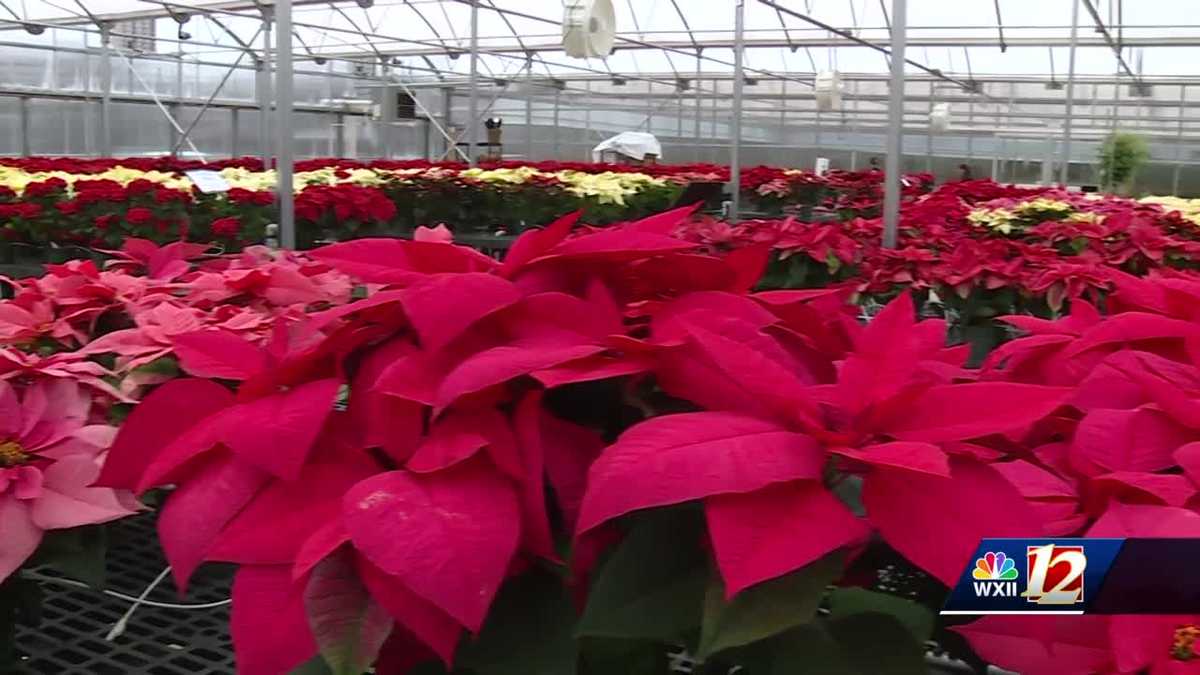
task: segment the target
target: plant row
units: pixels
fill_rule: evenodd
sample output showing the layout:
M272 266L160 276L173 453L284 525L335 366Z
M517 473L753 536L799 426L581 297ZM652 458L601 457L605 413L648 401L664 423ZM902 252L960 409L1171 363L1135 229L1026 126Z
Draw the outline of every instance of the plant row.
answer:
M1025 673L1190 673L1199 626L1194 617L991 617L952 627L938 622L935 611L983 536L1199 537L1200 276L1186 270L1135 276L1103 264L1104 290L1093 303L1072 287L1064 292L1065 315L1004 317L1022 336L996 349L975 369L941 318L921 318L912 290L900 292L864 323L847 287L757 291L772 261L768 246L737 247L718 255L676 235L691 216L687 209L597 231L574 228L577 214L521 235L502 263L424 229L414 240L366 239L329 245L305 255L251 248L239 255L207 256L199 245L132 241L106 270L77 260L17 285L16 297L0 306L7 347L0 351L0 398L8 421L0 451L1 603L21 595L23 566L55 561L39 543L133 513L136 496L157 504L160 540L180 589L205 561L236 564L232 625L239 673L436 673L664 673L668 651L686 649L703 672L925 673L924 641L961 638L990 663ZM900 571L919 580L920 592L892 594Z
M410 161L362 163L343 160L316 160L298 164L294 182L298 240L303 249L319 242L375 235L411 235L417 226L446 224L460 233L516 234L529 227L545 225L565 213L582 210L588 223L604 224L640 218L672 207L692 182L715 183L709 207L720 208L720 184L729 180L729 169L712 165L630 167L618 165L560 163L467 165ZM129 236L165 243L180 239L219 244L229 250L264 241L267 224L278 221L275 195L277 172L263 169L258 159L231 160L210 165L164 159L94 160L34 158L5 160L0 166L0 237L9 242L113 248ZM834 172L821 178L809 172L759 166L743 173L741 186L748 203L761 213L779 215L823 205L845 217L876 213L883 194L879 172ZM201 168L218 171L231 188L228 192L202 194L182 172ZM929 177L915 175L906 191L913 196L928 191Z

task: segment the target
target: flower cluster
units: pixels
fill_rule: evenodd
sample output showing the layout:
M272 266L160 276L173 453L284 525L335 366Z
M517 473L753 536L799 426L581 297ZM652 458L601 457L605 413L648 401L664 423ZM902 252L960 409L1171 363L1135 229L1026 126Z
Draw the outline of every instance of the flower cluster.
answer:
M1046 536L1123 537L1199 537L1200 441L1196 412L1200 399L1200 362L1193 348L1200 329L1193 307L1200 298L1200 281L1173 277L1142 279L1121 275L1108 302L1108 316L1086 303L1076 303L1070 316L1054 322L1019 316L1004 319L1030 335L1003 346L991 355L981 374L981 381L1005 380L1059 387L1069 392L1068 405L1019 446L986 460L1018 490ZM1175 674L1200 672L1195 647L1197 616L1094 616L1063 621L1045 617L987 617L958 629L982 657L1007 669L1031 674L1063 672L1125 673L1144 672Z
M240 674L273 675L322 659L336 672L411 673L443 665L487 673L539 663L552 672L634 672L641 659L681 644L715 671L764 672L802 658L854 672L885 672L920 659L937 609L885 594L869 560L886 554L947 585L957 580L982 536L1200 536L1200 360L1200 277L1160 265L1131 275L1121 265L1151 259L1162 239L1183 241L1189 222L1148 204L1080 199L1097 218L1048 220L1013 236L996 236L966 219L978 205L1006 197L991 183L963 183L914 200L904 222L906 247L885 254L922 269L937 269L946 250L913 248L918 218L931 239L981 247L1066 246L1095 232L1097 251L1129 256L1097 262L1096 285L1064 289L1064 318L1004 317L1023 336L1000 347L978 368L967 367L968 346L948 345L946 320L919 318L913 292L901 292L864 324L846 286L755 292L773 263L771 247L856 267L866 222L738 227L692 220L688 208L609 228L576 228L579 212L522 234L502 262L451 242L448 229L420 230L413 239L358 239L295 255L252 247L238 255L206 256L200 244L130 241L106 269L75 261L18 285L15 299L0 305L0 401L17 421L0 441L0 530L23 528L25 544L0 565L21 566L40 531L121 517L136 507L129 495L171 485L159 518L160 539L180 587L207 560L236 565L232 627ZM1066 623L1041 617L992 617L955 628L985 660L1022 672L1188 672L1200 624L1196 617L1098 617ZM955 284L1020 279L1017 269L988 264ZM120 406L138 400L114 438L105 423ZM91 507L54 510L63 495L90 498ZM1103 313L1082 295L1103 284ZM937 277L915 277L888 285L920 286ZM59 468L78 452L91 464Z
M1159 268L1192 269L1200 258L1200 230L1181 213L1153 204L1112 197L1100 198L1046 190L1000 186L990 181L947 183L928 194L911 199L902 207L898 247L883 249L881 218L855 218L839 222L805 223L788 220L750 221L734 225L704 219L683 225L678 235L717 252L768 245L776 254L767 283L783 288L816 287L842 282L863 293L888 297L904 287L935 291L946 302L961 303L971 298L997 304L991 314L1018 311L1061 310L1065 299L1084 294L1096 296L1110 289L1109 272L1116 270L1141 275Z
M644 166L546 162L531 164L498 162L471 168L462 164L415 161L356 162L347 160L314 160L298 163L294 177L298 223L306 246L323 239L343 239L375 233L409 234L419 226L446 223L462 232L508 232L545 224L568 212L583 209L586 223L605 224L640 218L670 208L692 181L728 182L729 168L714 165ZM0 161L0 236L9 241L112 247L129 235L164 243L181 238L235 249L263 240L266 225L275 220L276 171L263 168L258 159L232 160L207 166L188 161L150 160L95 160L27 158ZM759 166L742 173L742 190L760 212L781 213L820 204L850 216L877 213L883 176L877 172L832 172L823 178L809 172ZM181 172L203 166L218 171L231 188L227 193L204 194ZM927 190L928 179L910 175L905 193L920 194Z

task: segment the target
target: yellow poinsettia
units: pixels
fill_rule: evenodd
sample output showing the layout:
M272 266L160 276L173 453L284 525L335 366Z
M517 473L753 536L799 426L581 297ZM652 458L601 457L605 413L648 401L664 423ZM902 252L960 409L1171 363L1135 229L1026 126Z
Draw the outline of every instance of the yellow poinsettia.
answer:
M1155 204L1162 206L1165 211L1177 211L1186 219L1200 226L1200 199L1190 199L1172 196L1149 196L1139 200L1144 203Z
M557 179L566 185L569 192L584 197L596 197L600 204L614 204L622 206L626 204L625 198L643 191L649 186L658 186L665 185L667 181L644 174L636 173L604 172L597 174L589 174L577 171L561 171L554 174Z

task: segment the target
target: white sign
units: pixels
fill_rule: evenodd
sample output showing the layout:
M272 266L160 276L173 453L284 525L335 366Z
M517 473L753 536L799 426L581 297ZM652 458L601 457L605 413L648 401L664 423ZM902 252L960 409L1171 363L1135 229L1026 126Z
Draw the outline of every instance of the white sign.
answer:
M815 164L815 172L819 177L824 175L830 170L830 162L829 158L821 157L817 157Z
M199 191L205 194L227 192L231 187L224 177L218 172L209 170L193 170L191 171L186 171L185 175L189 178Z

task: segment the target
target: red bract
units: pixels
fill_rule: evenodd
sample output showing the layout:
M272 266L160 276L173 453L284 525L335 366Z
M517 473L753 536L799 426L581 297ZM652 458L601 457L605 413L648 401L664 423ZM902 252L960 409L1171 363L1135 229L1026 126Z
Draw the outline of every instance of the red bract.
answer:
M621 270L691 246L649 230L674 228L677 222L632 223L640 248L621 248L608 232L556 242L542 233L526 235L516 248L531 251L526 264L508 266L505 279L491 260L447 243L364 240L316 251L317 259L395 287L317 318L324 331L285 340L280 330L263 351L227 333L204 331L173 339L181 367L194 376L240 381L236 394L204 380L177 380L154 391L123 426L106 469L105 482L144 489L168 481L179 485L159 520L164 547L182 584L202 559L241 563L238 598L251 598L269 583L264 565L291 565L297 594L324 582L320 570L349 546L360 585L404 629L449 663L459 632L479 632L499 587L527 556L558 561L555 542L567 533L554 530L547 507L547 475L565 514L577 512L585 467L601 443L587 430L550 415L531 376L569 366L578 370L571 380L604 377L611 367L594 359L620 361L655 347L627 337L620 304L603 280L623 278ZM291 660L249 635L234 621L241 664L276 664ZM347 412L333 411L342 381L351 382ZM291 646L313 644L313 636L296 627ZM183 412L200 393L211 404ZM268 665L243 665L242 672L271 672ZM549 286L558 277L568 285Z
M959 453L953 443L1024 430L1066 401L1070 390L1004 383L956 383L962 350L943 350L944 324L934 321L915 323L912 303L904 295L855 336L855 348L838 364L836 382L829 382L828 357L803 348L803 325L727 303L718 313L715 298L679 314L664 310L658 317L680 335L662 357L659 383L669 392L712 409L737 411L739 418L716 412L653 419L631 429L593 465L579 527L582 533L632 510L704 498L715 552L729 593L802 567L833 550L861 540L873 524L898 551L945 581L955 580L981 535L988 532L1025 533L1037 528L1015 489L995 472L969 458L951 460L946 452ZM835 457L843 458L845 470L865 473L864 499L868 522L857 522L825 489L823 467ZM1003 517L985 507L973 518L947 518L940 504L964 501L972 494L988 495L982 503L1007 503ZM790 515L771 538L752 534L783 512ZM809 522L845 522L817 536ZM669 460L677 447L682 465L658 465ZM796 549L795 538L808 538L809 546ZM718 457L731 466L714 471ZM692 438L711 427L712 437ZM697 454L701 446L719 455Z

